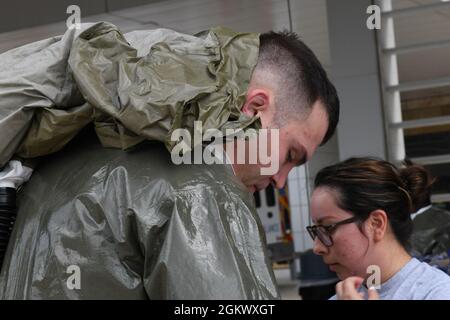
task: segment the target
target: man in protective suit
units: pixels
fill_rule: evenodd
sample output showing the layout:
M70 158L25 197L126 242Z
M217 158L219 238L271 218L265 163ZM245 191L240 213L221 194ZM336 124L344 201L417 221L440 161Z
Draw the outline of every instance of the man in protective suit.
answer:
M64 36L47 39L0 54L0 166L16 163L18 176L29 177L29 167L36 167L31 178L18 193L18 212L0 275L0 299L93 299L97 298L146 299L265 299L280 297L266 252L264 232L256 213L252 193L272 183L279 187L284 186L290 169L310 159L316 148L332 136L338 121L339 101L335 90L314 54L292 33L238 33L222 28L215 28L192 36L165 29L132 32L124 35L109 22L83 26L82 30L70 30ZM194 121L200 121L203 131L213 129L222 133L228 147L213 155L223 161L215 164L175 164L173 160L178 154L179 139L173 139L177 130L185 130L193 136L201 134ZM256 140L263 141L265 149L270 150L269 163L259 158L253 163L238 161L234 137L227 135L232 128L236 132L256 131ZM189 150L204 150L205 136L202 140L189 141ZM260 138L261 129L268 129L271 139ZM249 139L243 139L246 154L251 152ZM261 173L275 162L275 171L268 174Z
M431 186L434 181L430 181L429 186L423 191L415 204L416 212L412 214L413 227L413 231L411 239L411 250L412 254L420 258L427 256L434 256L445 253L450 252L450 212L439 207L431 203Z

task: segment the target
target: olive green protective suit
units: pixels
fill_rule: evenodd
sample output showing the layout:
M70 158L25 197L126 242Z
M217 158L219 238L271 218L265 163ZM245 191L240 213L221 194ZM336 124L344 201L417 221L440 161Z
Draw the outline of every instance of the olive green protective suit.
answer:
M109 22L83 26L81 30L68 30L64 36L43 40L0 54L0 167L13 157L27 159L42 158L31 179L19 193L17 218L0 275L0 299L267 299L279 297L270 262L267 257L264 234L251 195L234 175L230 165L174 165L169 152L176 143L169 138L174 129L183 128L193 131L193 121L202 120L203 130L260 128L259 118L246 116L240 112L258 55L259 34L237 33L218 27L194 36L163 29L132 32L124 35Z

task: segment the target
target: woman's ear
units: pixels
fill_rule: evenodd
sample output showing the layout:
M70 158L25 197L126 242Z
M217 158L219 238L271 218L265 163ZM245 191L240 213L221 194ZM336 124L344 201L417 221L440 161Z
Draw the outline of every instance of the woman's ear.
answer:
M254 116L259 113L265 111L269 109L270 101L269 97L270 93L264 89L254 89L248 92L246 100L241 110L245 114L249 116Z
M368 219L368 227L372 235L375 242L381 241L384 238L388 224L388 219L387 215L385 211L380 209L378 209L371 212Z

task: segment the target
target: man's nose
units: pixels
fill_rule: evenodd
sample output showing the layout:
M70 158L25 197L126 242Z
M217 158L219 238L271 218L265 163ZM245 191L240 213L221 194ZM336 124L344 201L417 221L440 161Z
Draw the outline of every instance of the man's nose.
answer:
M294 168L294 166L288 165L284 165L276 175L272 176L272 178L271 178L276 188L280 189L284 187L288 177L289 172Z
M280 189L284 187L287 179L287 175L283 175L279 173L277 174L271 178L273 185L278 189Z

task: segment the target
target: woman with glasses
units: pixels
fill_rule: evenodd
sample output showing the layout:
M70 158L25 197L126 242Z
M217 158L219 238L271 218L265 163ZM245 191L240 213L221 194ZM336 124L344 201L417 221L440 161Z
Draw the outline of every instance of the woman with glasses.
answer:
M322 169L316 176L315 187L311 200L311 214L314 225L306 228L314 241L314 252L322 257L331 270L336 272L341 281L336 286L336 295L330 299L411 299L415 300L430 299L450 299L450 277L440 270L432 267L414 258L408 253L409 243L413 225L410 214L415 212L417 203L433 182L425 169L418 165L411 164L403 168L398 168L388 162L372 158L352 158L346 161ZM366 290L374 285L378 290Z

